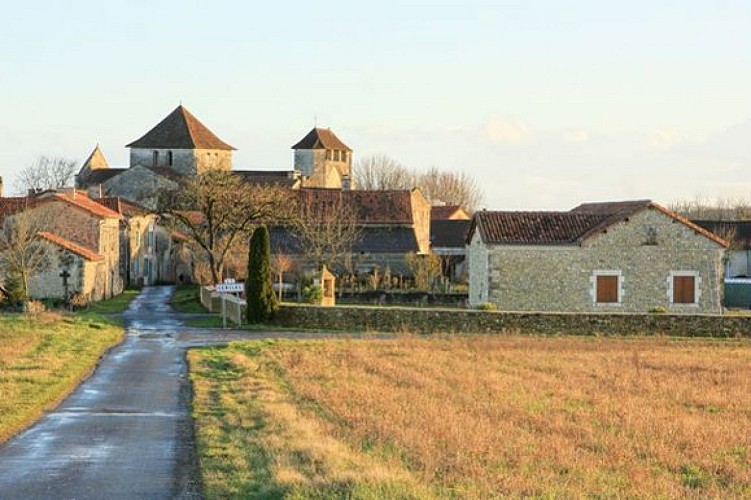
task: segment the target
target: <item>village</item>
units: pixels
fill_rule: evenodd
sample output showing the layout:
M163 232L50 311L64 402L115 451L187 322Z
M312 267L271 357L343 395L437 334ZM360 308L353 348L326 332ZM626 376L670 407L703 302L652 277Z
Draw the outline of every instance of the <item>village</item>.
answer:
M247 241L255 226L263 222L270 227L275 284L279 297L299 302L324 263L337 278L340 300L355 302L436 304L510 311L724 313L725 279L747 276L746 246L742 232L729 231L727 221L693 221L651 200L585 202L567 211L491 211L428 199L417 186L406 189L360 189L353 171L354 152L330 129L315 127L292 146L294 158L291 170L234 170L232 148L181 105L141 137L130 143L130 166L111 167L97 145L75 175L75 184L0 198L0 215L6 236L0 286L6 304L13 304L13 288L22 283L21 298L83 305L116 296L127 288L169 283L215 285L226 279L245 280L244 258ZM258 190L253 196L276 196L286 200L272 213L235 215L229 226L243 224L243 230L208 235L217 239L235 237L234 246L207 248L201 233L216 223L195 207L164 207L165 193L179 193L187 182L212 173L227 174L240 184ZM293 215L281 205L297 206ZM750 307L742 300L732 306Z

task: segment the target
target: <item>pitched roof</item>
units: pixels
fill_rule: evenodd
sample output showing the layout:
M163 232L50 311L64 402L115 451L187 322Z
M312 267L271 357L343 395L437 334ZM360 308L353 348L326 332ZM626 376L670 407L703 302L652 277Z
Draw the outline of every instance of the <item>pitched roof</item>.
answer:
M57 200L70 204L86 211L93 215L104 218L115 218L120 219L123 217L118 213L98 203L79 191L74 190L73 192L62 193L60 192L47 192L35 198L30 202L29 206L35 206L47 202Z
M31 198L27 197L0 197L0 221L4 217L11 214L21 211L29 205Z
M413 224L412 197L412 191L406 190L348 190L344 191L336 189L312 188L304 188L296 191L300 204L308 204L308 206L325 206L334 207L338 206L351 207L355 213L359 224Z
M235 150L235 148L222 141L184 107L180 105L166 117L142 137L125 146L130 148L189 149Z
M233 170L232 173L241 177L244 181L259 185L270 186L274 186L290 188L296 187L299 182L299 178L294 175L294 171L276 171L254 170Z
M109 165L98 144L83 164L82 169L87 167L92 170L99 169L105 169L109 168Z
M100 169L91 170L82 180L84 185L90 186L104 183L110 179L126 171L127 168L104 168Z
M403 254L411 252L419 252L420 248L413 228L401 226L363 226L360 231L359 238L353 242L351 250L353 254ZM289 254L294 255L304 253L304 249L296 234L290 228L281 226L271 226L269 230L272 253L279 254Z
M291 148L295 150L300 149L327 149L351 151L351 149L338 138L330 129L319 128L315 127L310 132Z
M484 211L475 213L467 236L469 240L478 228L485 243L515 245L568 245L579 244L591 236L601 232L613 224L626 220L642 210L654 209L690 228L696 233L706 237L724 247L728 244L721 238L662 206L649 200L596 203L585 203L568 212L498 212Z
M464 248L465 244L466 236L470 226L470 220L457 219L457 220L431 220L430 234L431 246L434 248Z
M466 211L459 205L437 205L431 207L431 220L469 220L470 218Z
M90 261L96 261L103 260L104 256L68 240L49 232L40 232L39 235L45 239Z
M120 197L102 197L98 198L92 198L92 200L119 214L127 216L140 215L150 213L151 211L135 203Z

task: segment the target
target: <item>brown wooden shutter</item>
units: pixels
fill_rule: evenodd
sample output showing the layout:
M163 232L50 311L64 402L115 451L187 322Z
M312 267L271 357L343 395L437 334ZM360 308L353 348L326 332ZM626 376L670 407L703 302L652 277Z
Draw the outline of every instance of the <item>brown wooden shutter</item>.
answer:
M695 276L674 276L673 283L673 303L680 303L691 304L695 303Z
M601 275L597 277L596 293L597 291L597 303L618 303L618 276L605 276Z

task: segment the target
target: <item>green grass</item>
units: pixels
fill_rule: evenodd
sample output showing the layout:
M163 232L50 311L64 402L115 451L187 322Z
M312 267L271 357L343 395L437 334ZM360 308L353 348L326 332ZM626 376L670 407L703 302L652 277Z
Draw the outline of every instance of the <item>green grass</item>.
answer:
M56 313L43 313L34 317L22 315L0 315L0 396L0 443L37 420L45 410L52 408L68 394L92 371L101 355L109 348L119 343L123 336L123 328L106 319L88 313L84 315L63 315Z
M170 303L175 310L182 313L190 313L197 314L209 312L200 304L200 293L199 286L195 284L190 284L188 285L182 285L176 288L175 292L171 298Z
M113 298L93 303L87 308L86 312L96 314L113 314L125 312L131 301L140 293L140 290L130 289L126 289L119 295Z

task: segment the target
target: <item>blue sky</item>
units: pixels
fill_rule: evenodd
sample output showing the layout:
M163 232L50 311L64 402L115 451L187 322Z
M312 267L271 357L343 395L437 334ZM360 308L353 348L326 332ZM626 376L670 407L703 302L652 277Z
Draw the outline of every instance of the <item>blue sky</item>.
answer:
M127 143L139 137L181 102L229 144L236 146L236 169L289 169L293 159L289 148L316 123L331 127L360 156L382 152L418 170L434 166L471 173L484 185L488 209L566 209L583 201L648 197L664 203L686 198L741 198L751 187L751 1L584 1L285 2L267 3L220 1L51 2L33 0L4 7L0 54L0 174L12 185L16 172L40 154L63 155L83 160L98 141L112 165L127 166Z

